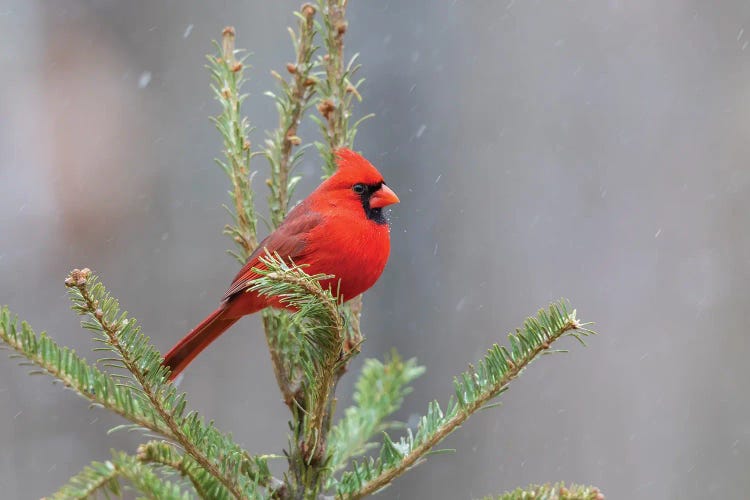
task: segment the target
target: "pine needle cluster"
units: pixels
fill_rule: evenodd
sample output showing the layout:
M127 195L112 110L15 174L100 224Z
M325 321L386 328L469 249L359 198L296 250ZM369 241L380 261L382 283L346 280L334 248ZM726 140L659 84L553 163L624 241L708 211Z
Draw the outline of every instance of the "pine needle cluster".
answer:
M287 473L278 478L271 475L265 455L247 451L189 407L187 396L171 383L161 354L90 269L74 269L65 280L73 310L82 316L81 326L91 332L97 360L92 363L16 318L7 307L0 308L0 343L34 373L47 374L92 405L119 414L126 422L112 430L137 430L149 439L131 453L115 451L107 461L91 463L53 494L52 499L89 498L99 494L119 496L127 489L146 499L203 499L316 499L323 498L358 499L379 491L431 455L451 450L437 450L439 443L480 409L491 407L517 376L540 355L563 351L551 347L565 336L581 340L592 333L565 301L555 302L508 336L508 346L493 345L482 359L455 378L453 394L443 406L433 400L414 429L391 419L411 391L410 384L426 370L414 359L404 360L394 351L382 361L367 359L355 385L354 402L336 421L336 387L365 340L360 328L361 296L343 305L335 292L320 285L332 276L307 274L304 268L267 252L258 278L249 284L249 290L278 299L296 312L264 311L264 327L277 383L290 412ZM279 89L267 94L274 99L279 115L279 127L268 132L264 148L254 153L249 138L252 128L242 111L246 56L235 47L235 29L225 28L215 54L208 57L213 92L222 110L213 120L222 137L224 158L215 160L230 180L231 222L224 230L235 246L230 252L242 264L257 247L257 220L250 162L257 153L266 157L269 166L268 199L271 229L283 223L299 179L293 172L308 147L314 145L323 160L323 176L334 172L333 150L352 145L359 125L369 114L352 123L352 106L363 80L354 81L356 56L344 61L347 0L318 0L316 5L306 4L297 13L297 30L290 29L295 57L286 67L289 80L274 71ZM558 485L515 490L497 498L603 499L597 489ZM305 143L297 131L305 115L317 122L322 138Z

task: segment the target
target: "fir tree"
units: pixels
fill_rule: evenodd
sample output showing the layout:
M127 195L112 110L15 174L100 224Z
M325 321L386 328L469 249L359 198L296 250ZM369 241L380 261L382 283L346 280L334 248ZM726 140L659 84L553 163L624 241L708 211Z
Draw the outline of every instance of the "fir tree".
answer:
M446 451L436 449L440 442L480 409L491 407L521 372L540 355L562 351L552 346L564 336L582 340L592 333L565 301L556 302L525 321L522 327L509 335L507 346L493 345L482 359L455 378L453 395L445 403L431 402L414 430L390 419L410 390L409 384L426 371L414 359L404 360L395 351L383 361L367 359L354 389L354 404L335 417L335 388L364 339L360 328L361 296L342 306L335 294L319 285L326 275L308 275L302 268L285 263L278 255L268 254L263 258L267 268L250 287L259 293L280 298L297 312L264 310L263 322L277 383L290 413L290 436L286 453L289 468L282 478L272 477L264 455L247 451L188 407L187 396L168 381L169 370L161 365L162 356L90 269L74 269L65 280L73 307L104 357L92 365L68 348L60 346L45 333L36 334L26 322L19 323L6 306L0 309L0 341L36 373L47 373L93 405L115 412L128 422L115 428L137 430L149 438L134 454L114 451L109 461L93 462L50 497L55 499L88 498L100 493L118 495L127 487L145 498L249 499L254 498L304 499L325 498L358 499L377 492L430 455ZM250 161L257 155L265 156L269 166L268 199L271 227L278 227L284 219L299 178L292 173L304 153L313 144L323 160L323 176L333 173L333 150L343 146L352 147L358 126L369 114L353 122L352 111L362 80L355 80L356 56L345 60L346 0L318 0L317 5L305 4L297 13L297 30L290 29L296 58L286 66L287 78L276 72L278 90L266 93L275 100L279 116L279 127L268 132L264 147L254 152L248 136L253 128L242 114L245 55L235 48L235 29L225 28L215 54L207 57L213 92L222 110L213 120L223 139L224 159L216 161L230 180L230 222L224 229L236 247L229 252L242 264L257 246L255 202ZM603 499L595 488L556 484L516 490L497 498ZM321 139L304 143L296 130L307 115L319 125Z

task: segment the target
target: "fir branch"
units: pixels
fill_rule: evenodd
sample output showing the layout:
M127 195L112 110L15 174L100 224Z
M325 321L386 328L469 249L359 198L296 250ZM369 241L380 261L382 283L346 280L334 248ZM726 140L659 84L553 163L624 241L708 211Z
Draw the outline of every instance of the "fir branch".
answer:
M120 478L128 480L136 490L144 496L139 498L145 498L153 500L186 500L191 497L180 490L178 485L158 477L150 467L139 462L136 458L120 452L113 452L113 458L103 463L99 462L94 462L85 468L52 496L50 500L58 500L85 499L94 497L98 491L109 492L120 497L121 491Z
M350 113L350 100L346 99L348 85L344 75L344 38L348 25L345 18L347 0L318 0L319 9L323 12L321 30L323 34L326 53L319 59L319 64L324 70L325 78L319 78L317 108L324 121L317 121L327 142L327 148L319 147L326 161L325 175L330 176L335 170L333 152L340 147L347 145L347 119Z
M267 182L270 190L268 202L272 228L276 228L283 222L289 207L290 201L300 176L289 176L302 157L302 150L292 154L295 146L301 143L297 130L304 114L310 106L310 100L316 89L311 73L313 67L312 56L317 49L314 45L315 29L314 18L316 11L314 6L305 3L295 15L299 18L298 33L289 28L295 54L295 62L287 64L287 70L292 76L289 83L275 71L271 73L277 78L281 90L278 94L266 93L275 100L279 118L279 127L268 134L265 151L270 167L270 177ZM269 309L262 312L265 333L276 379L284 400L289 408L300 403L302 389L299 370L299 354L293 339L299 337L298 325L291 319L288 312Z
M0 339L17 352L94 404L107 408L135 423L137 427L148 429L178 443L191 442L186 448L201 456L196 450L205 450L206 457L195 463L211 465L206 470L216 475L217 467L224 475L234 475L238 471L251 480L244 480L241 498L253 496L255 482L273 487L279 482L271 477L264 460L250 457L236 445L210 425L206 426L194 412L184 416L186 404L184 395L177 395L173 386L148 391L135 389L125 380L117 380L88 364L69 349L60 347L43 333L38 337L25 322L19 327L6 306L0 309ZM86 270L71 274L68 284L78 290L76 308L89 316L84 322L86 328L97 329L93 326L98 324L101 332L108 331L120 336L119 345L127 342L126 352L139 352L136 365L144 367L140 379L148 378L147 374L163 382L164 372L160 370L160 358L137 328L132 320L120 314L116 301L109 296L95 277ZM156 411L147 396L158 397L160 411ZM126 358L131 368L134 357L129 353ZM172 427L164 421L169 416ZM115 321L121 330L114 330ZM215 468L208 459L218 464ZM77 287L84 287L84 293Z
M366 359L355 386L354 399L356 405L346 409L344 416L331 430L329 436L329 452L331 456L330 468L335 471L344 466L349 458L364 453L368 447L368 442L375 434L397 426L398 424L384 421L387 417L400 408L405 396L411 392L410 383L425 372L425 368L418 365L415 357L404 362L394 349L389 359L382 362L376 359Z
M119 304L109 294L100 282L88 269L80 270L75 269L66 280L75 310L88 318L82 321L83 326L98 333L102 338L119 356L123 364L137 382L142 393L169 431L163 435L177 443L202 467L219 481L235 498L245 498L247 489L252 487L250 477L243 475L237 477L234 473L238 466L246 462L246 453L210 425L206 426L195 412L183 415L187 404L184 394L178 395L174 387L167 382L168 369L163 366L161 356L135 325L135 321L127 317L127 313L120 313ZM267 469L263 466L252 472L261 478L261 483L265 483L268 477Z
M319 9L324 13L319 29L323 34L326 53L319 57L317 64L322 70L317 76L317 92L316 107L322 118L313 117L325 139L325 143L315 143L326 162L323 175L329 176L336 170L334 154L335 150L341 147L352 147L359 125L365 120L374 115L370 114L361 118L352 125L349 124L353 97L362 100L358 90L364 79L352 82L352 78L361 66L356 63L357 53L346 64L344 58L344 36L349 25L345 19L347 0L318 0Z
M121 486L118 479L122 474L112 462L108 461L103 463L99 462L93 462L79 473L71 477L66 484L51 496L41 500L57 500L86 499L94 497L99 492L109 492L117 496L121 496Z
M597 487L585 486L573 484L567 486L562 482L552 485L548 484L542 485L532 485L525 489L521 488L508 492L496 497L492 496L486 496L482 500L604 500L604 496Z
M253 282L249 289L258 293L279 298L282 303L297 311L296 315L305 322L304 334L305 348L301 350L302 371L307 382L304 449L308 459L315 455L321 444L322 429L328 402L334 387L337 368L342 361L344 332L344 327L337 305L339 300L328 290L324 290L320 284L320 280L331 279L330 275L307 275L299 266L286 264L278 254L261 257L264 269L255 269L261 276Z
M66 347L62 348L43 332L38 337L26 322L22 322L20 330L17 325L17 319L12 316L8 308L4 306L0 310L0 339L19 354L42 369L46 373L58 380L94 405L103 407L133 422L138 426L168 436L169 430L160 417L153 412L140 393L132 388L122 384L109 375L90 365L73 351Z
M536 318L529 318L525 321L523 329L509 335L510 349L494 345L476 367L470 366L470 370L455 379L455 397L451 399L444 414L436 400L429 405L427 414L421 418L415 434L409 433L398 442L393 442L386 433L378 459L367 459L361 464L353 463L353 470L345 472L338 487L338 495L349 500L361 498L382 489L407 470L419 462L442 440L467 420L472 414L486 406L490 401L506 390L510 382L515 378L538 356L548 350L553 342L565 336L571 336L583 342L582 337L594 333L576 319L575 310L569 313L564 301L551 305L548 311L540 310Z
M158 465L176 471L181 475L188 478L200 498L210 498L216 500L230 500L229 491L213 476L208 473L187 455L180 454L170 443L162 441L151 441L138 447L137 457L139 461Z
M318 345L323 352L341 337L343 329L342 321L337 308L338 300L330 290L324 290L320 284L322 280L333 278L333 276L324 274L309 275L304 272L303 267L293 263L287 264L279 254L271 254L266 251L266 256L259 259L264 267L253 269L261 276L248 287L248 291L255 291L263 295L278 297L285 306L290 306L296 309L299 316L310 321L317 326L309 331L313 334L309 337L313 345ZM324 333L331 330L335 332L334 336Z
M6 307L0 308L0 340L95 405L104 406L134 423L119 427L141 428L163 436L168 441L152 441L139 447L137 458L118 452L106 463L92 463L60 490L54 498L87 498L100 492L120 495L124 479L147 498L186 498L179 486L188 486L187 480L174 484L156 475L178 473L188 480L199 497L215 499L246 498L321 498L324 483L341 498L356 499L381 490L404 472L435 452L434 447L478 410L488 407L538 355L552 353L551 344L565 335L581 339L591 333L562 302L542 311L509 337L510 348L493 346L479 363L455 379L455 393L444 412L434 400L415 430L395 442L384 432L398 425L385 420L400 406L412 380L424 371L413 359L406 362L395 356L384 364L368 359L355 389L355 406L348 408L337 426L330 428L336 405L335 388L364 339L360 329L361 296L341 306L336 294L320 285L332 275L307 275L301 267L268 253L249 290L276 298L296 313L265 311L263 317L276 378L292 414L292 441L284 483L271 476L265 457L253 457L187 407L186 398L171 385L161 355L88 269L73 271L66 281L75 310L85 317L82 323L113 356L99 361L122 372L105 373L66 348L61 348L44 333L37 336L25 322L19 328ZM315 20L316 8L306 3L300 10L298 32L291 31L296 59L286 67L292 77L288 82L275 72L282 91L273 96L279 112L279 127L268 135L265 152L271 166L269 203L273 228L282 224L299 177L290 176L303 151L296 131L305 112L315 104L320 116L311 116L323 133L324 141L314 143L325 160L324 177L335 172L335 150L353 145L358 126L368 115L350 125L352 103L363 80L353 82L357 56L344 63L347 0L317 0L320 21ZM225 160L216 160L231 181L232 221L223 231L237 244L237 252L230 251L243 265L257 246L256 216L251 185L249 123L241 114L244 57L237 59L234 28L225 28L215 56L208 56L213 90L223 110L212 120L222 135ZM502 499L530 498L603 498L597 489L558 485L506 492ZM337 481L333 476L351 457L367 452L373 434L383 431L384 437L378 456L357 462ZM325 52L314 61L316 33L322 33Z
M316 11L315 7L306 3L295 15L299 18L298 32L289 29L296 56L296 61L287 65L287 70L292 76L291 82L287 82L278 72L272 72L278 81L282 91L277 95L271 92L266 93L274 99L279 116L279 127L269 134L266 144L265 153L271 168L268 183L270 191L268 199L271 222L274 228L278 227L283 221L286 215L291 197L300 178L296 176L290 179L289 175L301 158L301 152L293 155L293 148L302 142L296 133L303 115L310 106L310 100L316 91L315 81L311 76L313 65L312 57L317 49L313 42L316 33L314 19Z
M222 113L212 119L222 136L226 161L216 160L231 181L232 189L229 193L233 201L234 211L227 209L232 216L234 225L226 225L224 233L231 237L238 248L238 252L229 252L243 265L257 246L256 225L256 217L251 186L250 162L252 155L248 135L251 130L248 120L241 115L241 104L247 96L240 93L244 80L243 74L245 57L236 58L234 27L227 27L223 30L221 47L217 45L218 56L208 56L209 68L213 82L211 86L216 98L222 106Z

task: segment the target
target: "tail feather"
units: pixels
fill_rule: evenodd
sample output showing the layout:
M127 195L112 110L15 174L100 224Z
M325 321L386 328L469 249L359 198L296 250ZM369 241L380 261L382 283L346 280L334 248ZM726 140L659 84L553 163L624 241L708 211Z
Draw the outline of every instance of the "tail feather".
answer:
M240 318L224 318L227 309L223 308L219 308L212 313L207 317L189 333L166 354L163 364L171 369L170 380L174 380L191 361L211 343L236 322Z

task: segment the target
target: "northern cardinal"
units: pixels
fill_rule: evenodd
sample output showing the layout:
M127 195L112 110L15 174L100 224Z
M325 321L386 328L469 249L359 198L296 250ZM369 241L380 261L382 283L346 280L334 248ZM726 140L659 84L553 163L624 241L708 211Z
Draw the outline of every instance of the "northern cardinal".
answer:
M389 227L382 208L399 202L399 198L385 183L382 176L372 164L360 155L348 149L336 150L337 171L321 184L303 201L290 211L283 223L261 242L232 282L222 299L220 305L167 353L163 363L171 369L170 379L174 379L200 352L242 317L268 307L285 307L278 299L247 291L251 281L260 276L252 268L264 268L259 258L268 251L304 267L305 272L312 275L321 273L335 276L320 283L325 288L338 289L340 298L345 301L353 298L367 290L377 281L385 267L390 251Z

